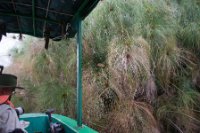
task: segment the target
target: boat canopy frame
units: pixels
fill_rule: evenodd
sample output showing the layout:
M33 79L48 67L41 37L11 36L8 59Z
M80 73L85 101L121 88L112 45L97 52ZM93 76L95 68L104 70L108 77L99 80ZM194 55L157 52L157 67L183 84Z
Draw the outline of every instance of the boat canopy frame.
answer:
M55 40L59 40L63 38L73 38L77 32L76 24L79 19L83 20L95 7L100 0L43 0L29 0L31 1L23 0L0 0L0 23L1 27L6 27L6 33L18 33L31 35L37 37L45 37L46 33L49 32L49 38ZM0 28L0 35L5 32L5 28Z
M0 0L0 41L2 36L6 36L6 33L19 33L21 38L23 33L25 34L41 38L45 37L46 43L50 39L55 40L53 41L58 41L64 38L73 38L77 34L76 38L77 40L77 103L76 107L77 113L77 126L82 128L82 25L81 27L82 22L87 16L95 7L100 0L55 0L57 1L49 0L34 0L30 1L24 0ZM45 48L48 48L48 46L45 44Z

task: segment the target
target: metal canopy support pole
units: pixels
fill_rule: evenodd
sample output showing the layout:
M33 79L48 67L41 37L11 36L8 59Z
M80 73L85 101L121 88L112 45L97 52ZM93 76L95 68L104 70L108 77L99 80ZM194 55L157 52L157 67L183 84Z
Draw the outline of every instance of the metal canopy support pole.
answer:
M82 125L82 33L81 20L78 20L77 25L77 31L78 29L77 34L77 123L78 127L81 127Z

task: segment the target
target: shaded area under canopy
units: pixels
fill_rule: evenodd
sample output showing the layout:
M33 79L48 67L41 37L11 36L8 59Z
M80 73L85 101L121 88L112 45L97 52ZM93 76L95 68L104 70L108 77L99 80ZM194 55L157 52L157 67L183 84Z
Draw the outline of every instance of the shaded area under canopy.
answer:
M61 40L59 39L65 37L69 38L74 37L77 31L76 24L77 21L82 20L90 13L100 0L0 0L0 38L7 33L15 33L26 34L37 37L44 37L48 36L48 38L55 40Z

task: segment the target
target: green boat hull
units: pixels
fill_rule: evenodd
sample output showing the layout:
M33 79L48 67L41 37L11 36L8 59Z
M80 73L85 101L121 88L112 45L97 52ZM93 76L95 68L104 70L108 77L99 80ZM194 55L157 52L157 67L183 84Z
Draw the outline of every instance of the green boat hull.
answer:
M29 133L49 133L50 131L50 129L48 117L46 114L38 113L32 113L28 114L24 114L20 116L20 120L22 120L30 123L30 125L24 129ZM65 116L57 114L52 114L52 121L55 122L61 123L65 130L65 133L98 133L98 132L90 128L85 125L84 125L81 127L77 127L77 121L74 120Z

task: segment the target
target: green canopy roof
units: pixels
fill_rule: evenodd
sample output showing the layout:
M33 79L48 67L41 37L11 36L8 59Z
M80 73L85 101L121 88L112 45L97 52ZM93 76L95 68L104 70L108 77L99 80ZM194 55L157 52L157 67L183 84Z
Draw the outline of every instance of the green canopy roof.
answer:
M47 36L54 40L58 40L65 36L69 38L74 37L77 31L75 24L78 19L83 20L93 9L97 4L100 0L0 0L0 38L2 35L6 35L6 33L15 33L26 34L31 35L37 37L43 37Z

